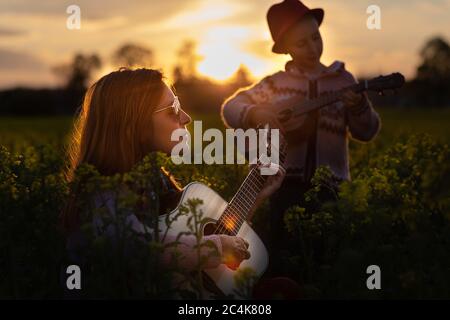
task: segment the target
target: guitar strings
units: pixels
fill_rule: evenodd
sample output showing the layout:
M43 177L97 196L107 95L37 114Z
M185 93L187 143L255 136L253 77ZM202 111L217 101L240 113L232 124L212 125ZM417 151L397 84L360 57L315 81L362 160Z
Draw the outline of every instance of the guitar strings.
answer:
M245 220L245 216L240 212L241 210L246 211L250 209L246 209L247 205L243 203L239 198L245 196L245 193L238 193L230 202L220 219L225 220L225 223L229 223L231 227L233 233L237 234L238 230L238 225L240 229L240 227ZM240 192L246 188L247 188L246 183L248 180L247 178L251 179L252 171L241 185ZM225 230L229 230L231 228L227 228L226 225L221 224L217 231L221 232ZM233 223L236 217L239 223ZM234 214L233 217L229 217L231 213ZM234 208L235 205L238 208Z
M245 215L244 215L239 211L246 211L250 210L252 205L251 202L255 201L247 198L248 203L247 204L240 199L246 197L246 193L241 193L237 192L239 193L232 199L221 217L225 222L232 226L231 231L236 234L242 224L246 219ZM253 169L247 177L242 184L239 190L242 191L248 191L249 189L247 183L252 179L254 174ZM222 224L223 225L216 230L221 232L228 228ZM234 223L236 217L239 223ZM230 214L234 214L233 217L229 217ZM257 190L252 190L253 193Z
M260 191L264 184L261 180L262 178L265 183L265 179L258 175L255 176L255 167L242 184L240 190L243 191L248 191L245 193L241 193L231 200L229 205L222 215L230 225L235 225L232 227L232 231L237 234L237 232L245 221L247 217L239 211L249 211L252 207L257 198L256 194ZM229 211L236 216L238 222L234 223L234 217L229 217ZM225 228L222 226L216 229L219 231L230 228ZM256 187L256 189L252 187L252 185ZM233 208L235 204L236 208Z
M238 192L228 205L221 216L218 221L219 226L216 228L215 233L220 233L226 230L236 235L242 225L246 220L246 215L241 213L246 211L249 212L257 199L257 193L260 192L267 179L256 173L258 168L254 167L243 182ZM284 162L287 149L287 144L282 135L281 140L280 156L281 162ZM246 195L251 195L253 199L251 199ZM226 226L227 222L231 228ZM245 193L241 191L247 191ZM251 193L247 192L251 190Z
M241 210L245 211L249 211L254 203L257 197L255 193L259 192L263 186L266 180L262 176L258 175L254 175L257 168L254 168L247 177L242 184L240 189L246 191L250 190L252 191L251 195L253 195L255 199L251 199L247 198L247 200L251 200L248 209L246 204L237 196L231 200L228 206L219 220L221 219L228 223L232 226L231 230L225 225L219 221L220 226L216 228L216 233L225 231L223 230L228 230L235 234L237 234L240 228L247 218L240 213ZM283 163L285 158L287 149L287 144L282 135L281 138L280 159ZM233 213L238 220L236 224L233 223L235 219L228 216ZM242 193L241 196L244 201L246 193ZM256 187L256 191L252 186Z

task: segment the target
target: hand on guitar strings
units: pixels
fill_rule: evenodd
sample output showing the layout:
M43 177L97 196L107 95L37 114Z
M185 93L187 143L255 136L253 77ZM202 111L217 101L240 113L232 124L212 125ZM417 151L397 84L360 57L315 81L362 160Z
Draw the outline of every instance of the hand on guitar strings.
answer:
M282 183L284 179L286 172L285 168L282 166L274 163L271 163L267 164L261 164L257 165L258 169L260 167L268 167L277 172L273 175L269 175L262 189L258 195L258 196L261 200L262 201L266 199L272 195L276 190L278 190Z
M345 107L348 108L354 108L360 105L362 101L363 97L363 94L356 93L351 90L348 90L344 92L342 96L342 103L343 101Z
M242 261L250 258L250 252L248 251L249 243L244 239L240 237L236 236L222 235L221 234L220 238L222 246L222 262L227 265L231 269L236 270L239 266Z
M280 121L277 118L276 114L269 110L268 106L261 105L252 108L248 113L245 122L247 128L256 128L260 125L270 124L269 125L271 129L279 129L282 134L286 133L284 128Z

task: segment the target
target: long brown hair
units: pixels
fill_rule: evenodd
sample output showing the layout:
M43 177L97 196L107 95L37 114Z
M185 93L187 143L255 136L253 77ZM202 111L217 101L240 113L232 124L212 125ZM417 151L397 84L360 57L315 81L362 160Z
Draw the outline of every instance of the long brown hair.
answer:
M158 105L162 96L164 85L163 76L160 71L148 69L121 69L104 76L90 87L85 94L79 115L76 121L70 142L67 149L68 165L66 176L68 182L72 181L76 170L80 164L84 163L94 165L101 175L110 175L127 172L148 153L152 151L152 144L153 128L151 128L153 108ZM61 223L64 230L69 231L77 227L78 223L78 214L75 206L77 199L76 190L72 190L71 194L61 216Z

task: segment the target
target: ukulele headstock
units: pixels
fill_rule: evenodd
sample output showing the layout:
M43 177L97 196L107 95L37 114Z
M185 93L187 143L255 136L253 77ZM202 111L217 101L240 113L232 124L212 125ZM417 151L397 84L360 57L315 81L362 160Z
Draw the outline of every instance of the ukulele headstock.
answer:
M379 76L370 80L367 80L361 83L366 90L374 91L381 95L385 95L385 93L389 91L397 94L398 89L404 85L405 81L404 76L400 73L393 73L386 76Z

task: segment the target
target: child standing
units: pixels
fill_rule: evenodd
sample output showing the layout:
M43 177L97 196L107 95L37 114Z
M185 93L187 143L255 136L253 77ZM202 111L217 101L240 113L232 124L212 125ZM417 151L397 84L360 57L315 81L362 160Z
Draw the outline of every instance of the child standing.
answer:
M298 0L286 0L271 7L267 15L268 24L274 43L272 51L278 54L289 54L292 60L287 63L284 70L263 78L260 82L248 88L239 91L227 100L222 107L222 119L229 128L254 128L259 124L270 123L271 127L280 128L287 136L288 146L287 155L284 165L286 169L286 177L280 189L270 198L271 206L271 227L269 248L271 261L277 263L281 261L280 252L286 248L289 241L283 222L283 215L286 209L299 202L301 194L309 188L310 180L319 165L328 165L336 177L342 180L350 180L348 157L348 142L349 136L357 140L367 142L375 137L380 127L380 119L365 94L357 94L349 90L344 93L342 100L310 113L305 118L302 127L297 130L299 120L290 120L283 124L279 122L274 114L267 107L275 107L281 102L285 103L291 101L293 105L304 99L312 99L357 83L352 74L346 70L343 62L337 61L328 66L321 63L323 43L319 27L323 21L324 13L323 9L310 9ZM271 269L274 274L284 273L281 266L272 264Z

